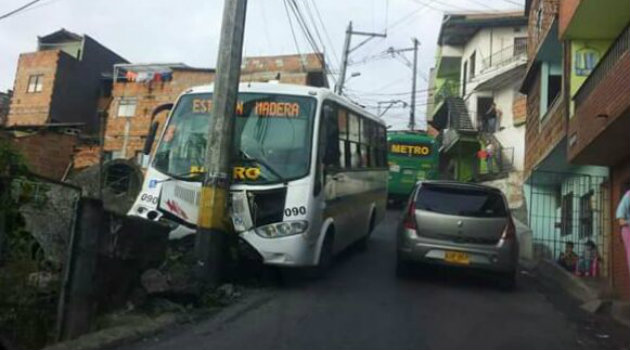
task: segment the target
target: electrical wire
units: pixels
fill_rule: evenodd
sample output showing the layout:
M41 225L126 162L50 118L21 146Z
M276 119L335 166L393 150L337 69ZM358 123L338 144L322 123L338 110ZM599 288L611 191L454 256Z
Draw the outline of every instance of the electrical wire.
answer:
M317 53L322 52L317 45L317 43L314 38L300 9L295 0L284 0L288 2L290 7L295 16L297 21L300 26L307 41L313 50ZM326 73L328 75L332 78L335 84L337 83L336 79L328 67L325 61L317 54L317 57Z
M293 25L286 1L286 0L281 1L283 2L285 9L287 17L288 22L291 30L292 35L296 48L297 52L300 57L302 56L300 50L298 42L297 37L294 30ZM299 60L303 70L306 71L306 67L305 67L303 62L301 59Z
M326 56L325 43L321 35L314 16L313 17L313 13L310 8L309 3L308 1L304 1L303 3L306 9L307 14L309 17L311 21L311 23L315 31L315 33L319 41L322 46L322 53ZM328 57L325 57L327 62L331 61Z
M2 15L0 15L0 20L2 20L19 13L23 11L41 1L42 0L33 0L9 12Z
M331 39L324 23L322 19L322 17L315 0L311 0L316 14L322 28L325 36L328 41L329 46L331 49L333 56L335 59L338 65L342 64L336 51L335 47Z

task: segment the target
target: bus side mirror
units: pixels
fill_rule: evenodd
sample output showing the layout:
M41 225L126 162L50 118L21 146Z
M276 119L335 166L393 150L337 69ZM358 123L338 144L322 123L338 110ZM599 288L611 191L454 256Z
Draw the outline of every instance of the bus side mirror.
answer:
M143 150L143 154L148 155L150 154L155 138L159 125L160 124L157 121L153 122L150 128L149 133L146 138Z

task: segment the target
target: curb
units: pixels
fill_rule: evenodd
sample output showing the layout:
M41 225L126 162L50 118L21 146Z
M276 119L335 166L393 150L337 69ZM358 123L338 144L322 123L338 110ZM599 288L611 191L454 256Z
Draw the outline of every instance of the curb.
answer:
M194 323L203 319L210 319L224 312L228 314L236 312L236 314L245 313L252 305L256 305L271 298L268 293L263 292L258 295L257 294L246 296L233 304L221 308L201 310L194 311L190 313L167 313L154 318L145 316L143 320L133 325L126 325L104 329L91 333L86 334L75 339L58 343L46 347L42 350L96 350L108 348L113 348L138 341L160 333L165 330L178 325Z
M55 344L51 346L44 348L44 350L61 350L65 349L70 350L94 350L109 347L113 347L137 340L147 336L155 334L162 330L190 319L182 314L175 314L171 313L162 315L154 319L150 319L147 315L146 320L132 326L128 325L104 329L93 333L86 334L75 339Z
M568 272L558 265L553 261L546 259L542 259L536 262L530 261L525 262L521 260L520 265L530 271L535 271L538 279L541 283L549 288L559 288L574 298L581 303L580 308L585 311L591 314L599 314L608 316L621 325L626 327L630 327L630 303L623 302L612 300L605 290L599 290L588 285L579 278Z
M630 327L630 303L622 302L616 302L618 301L612 303L610 313L613 319L619 323L627 327Z
M549 285L560 288L583 303L588 303L602 298L602 292L591 287L575 276L556 264L555 262L547 259L540 259L536 265L536 270L542 282Z

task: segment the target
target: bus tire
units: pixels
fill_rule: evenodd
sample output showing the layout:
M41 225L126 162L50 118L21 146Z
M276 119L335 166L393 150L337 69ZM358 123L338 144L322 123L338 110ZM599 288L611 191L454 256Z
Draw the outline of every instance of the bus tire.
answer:
M357 246L360 251L366 251L368 247L368 242L375 227L375 212L373 211L371 215L369 223L368 230L365 236L360 239Z
M330 228L326 233L321 249L319 257L318 263L315 269L315 278L323 278L329 271L332 265L334 256L333 252L334 242L334 231Z

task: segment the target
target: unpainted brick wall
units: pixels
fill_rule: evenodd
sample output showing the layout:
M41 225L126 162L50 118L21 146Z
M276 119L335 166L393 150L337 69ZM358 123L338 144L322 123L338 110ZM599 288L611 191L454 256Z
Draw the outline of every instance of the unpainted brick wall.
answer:
M606 76L583 102L576 105L576 112L574 117L570 120L569 127L569 135L576 135L576 143L569 148L568 154L570 160L572 159L586 147L605 130L613 125L630 107L630 52L626 52L619 59ZM597 118L598 115L607 115L607 118Z
M98 164L100 159L100 147L95 145L77 145L75 149L73 156L73 170L79 170Z
M525 178L527 178L533 168L541 161L553 150L566 134L566 127L564 99L562 98L551 106L543 120L540 119L540 76L538 73L531 84L531 89L527 95L527 113L526 124L525 147Z
M60 180L70 164L72 160L75 147L79 138L75 135L69 135L59 131L53 130L41 130L25 136L17 137L12 137L9 139L11 143L24 157L30 171L43 176Z
M192 87L211 83L214 79L214 73L207 71L185 70L174 70L172 81L148 84L132 82L119 82L114 85L112 93L113 101L109 107L105 138L105 151L121 151L124 143L125 131L126 124L129 123L129 131L126 152L126 158L133 158L135 154L143 149L145 140L152 122L151 115L154 109L160 105L167 103L173 103L182 92ZM134 117L117 117L119 104L121 98L130 98L134 97L138 100ZM163 112L156 116L156 120L160 123L159 135L164 124L167 112Z
M7 121L7 125L40 125L49 122L50 112L50 108L55 80L60 51L51 50L45 51L21 54L19 58L14 87L14 93ZM42 92L27 92L28 87L29 77L38 74L43 74L42 88Z
M527 96L518 94L513 101L512 111L513 113L513 121L514 125L520 125L526 121L527 111Z
M531 5L528 22L528 57L530 61L535 55L538 49L540 43L549 29L558 11L559 4L559 0L533 0ZM537 26L537 13L540 7L542 2L542 14L543 12L541 31L538 33Z

